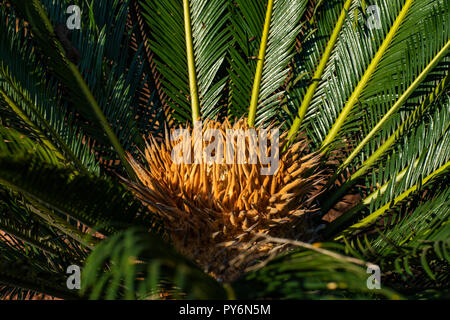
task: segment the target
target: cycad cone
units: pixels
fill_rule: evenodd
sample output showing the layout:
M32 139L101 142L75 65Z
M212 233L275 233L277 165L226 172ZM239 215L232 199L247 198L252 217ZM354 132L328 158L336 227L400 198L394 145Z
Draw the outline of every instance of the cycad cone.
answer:
M305 140L299 140L283 151L288 135L282 134L279 141L279 167L274 175L261 175L262 162L259 148L257 164L237 164L236 151L234 164L220 163L176 164L171 160L172 149L181 141L171 141L166 132L166 140L160 144L151 138L145 150L146 165L142 165L130 157L130 161L141 184L129 184L141 200L152 211L160 215L165 223L165 227L178 251L195 261L208 272L219 279L230 280L236 278L245 267L257 257L264 257L272 248L266 244L260 246L254 237L259 234L301 238L308 228L308 214L312 209L312 199L317 190L320 179L318 169L319 155L315 153L308 153L308 145ZM244 130L249 129L246 119L242 119L231 125L229 121L219 122L206 120L201 128L203 135L207 129L218 129L225 142L227 129ZM250 139L245 137L246 158L249 156ZM225 155L227 143L222 143L218 151ZM194 154L195 139L191 139L192 156ZM260 128L255 128L258 145ZM233 140L233 148L237 150L237 139ZM188 128L192 138L194 135L192 129ZM267 141L269 154L271 142ZM237 265L237 260L246 262ZM203 142L203 148L207 147L207 143ZM235 259L239 256L245 259Z

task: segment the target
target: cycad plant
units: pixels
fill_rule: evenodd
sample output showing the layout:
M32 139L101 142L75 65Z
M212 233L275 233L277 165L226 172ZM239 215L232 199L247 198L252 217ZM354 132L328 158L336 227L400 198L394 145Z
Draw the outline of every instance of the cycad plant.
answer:
M0 2L0 293L3 298L28 298L42 294L60 298L124 299L209 298L217 299L434 298L448 297L450 250L450 192L448 181L450 150L449 42L450 26L450 2L443 0L339 0L335 1L293 0L111 0L101 1L12 0ZM229 129L254 132L256 139L244 136L245 156L267 140L260 138L269 135L274 143L257 150L255 162L238 162L237 152L230 163L193 162L200 136L208 136L207 129L218 129L214 142L224 140ZM186 162L174 163L173 151L178 146L172 138L181 132L192 138L184 150L193 156ZM83 271L80 291L67 287L67 267L78 265ZM81 29L69 30L66 26L71 4L81 8ZM264 175L262 161L269 152L279 160L276 172ZM239 137L230 144L217 144L214 155L225 154L238 145ZM372 283L370 270L381 270L381 283Z

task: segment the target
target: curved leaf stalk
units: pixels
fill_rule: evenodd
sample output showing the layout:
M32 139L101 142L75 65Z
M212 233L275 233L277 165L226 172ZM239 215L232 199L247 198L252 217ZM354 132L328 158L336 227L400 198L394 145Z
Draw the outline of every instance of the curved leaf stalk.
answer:
M342 164L338 170L338 174L342 172L351 162L358 154L363 148L375 135L385 124L389 119L407 100L420 84L427 76L433 69L443 57L445 57L450 47L450 40L445 45L434 58L425 68L422 72L410 86L387 112L383 117L374 127L369 133L358 145Z
M134 179L135 175L126 158L124 149L111 127L76 65L71 62L67 57L64 49L55 34L54 29L50 21L44 8L39 0L23 1L16 0L12 2L25 16L32 27L32 33L42 51L49 56L48 63L62 82L73 91L74 99L78 100L76 105L81 109L86 107L93 113L95 118L103 129L110 141L129 176Z
M376 199L385 194L388 187L392 180L388 180L383 186L376 190L362 201L356 205L348 211L343 215L328 225L327 229L324 231L327 237L333 234L339 227L345 223L364 208L370 205L371 201ZM408 171L408 167L399 172L395 179L395 183L399 183L403 178ZM419 163L419 158L413 163L413 168L416 168ZM326 208L329 208L330 205L329 202Z
M15 113L26 123L37 132L40 139L51 151L55 152L55 154L59 159L72 161L75 165L76 168L85 174L89 174L89 172L80 160L76 157L72 151L60 137L50 124L46 120L36 109L32 103L18 90L13 83L10 83L14 88L16 92L20 95L26 104L43 125L51 136L56 140L58 145L63 151L64 155L60 152L56 146L50 141L40 129L36 127L28 117L20 109L6 94L1 88L0 93L3 97L6 102ZM70 159L66 159L65 155Z
M257 106L258 106L258 100L260 92L262 76L264 64L265 57L266 53L271 21L273 9L274 0L269 0L268 2L265 20L263 32L261 40L260 48L254 82L252 92L250 106L249 110L248 123L250 127L253 127L255 123Z
M420 104L396 130L393 134L389 136L383 144L366 160L364 162L356 172L352 174L350 178L335 191L331 197L327 198L323 205L325 211L329 210L342 195L357 182L359 178L363 177L372 166L393 146L404 133L412 127L414 123L421 119L426 110L444 93L445 93L450 84L450 80L448 76L446 76L431 94ZM331 185L339 175L345 168L343 164L330 180L328 184Z
M333 49L339 37L339 34L344 24L349 9L352 2L352 0L347 0L341 13L323 54L321 60L313 77L312 82L308 89L300 107L298 111L298 115L294 120L288 134L288 137L294 137L300 128L309 106L313 98L317 88L321 79L326 66L333 51Z
M340 130L353 108L357 103L360 95L375 72L379 63L388 49L395 37L399 29L406 18L409 11L414 1L415 0L407 0L404 5L397 18L386 37L372 61L358 84L338 117L322 143L322 147L325 151L330 144L334 141Z
M450 168L450 162L447 163L436 170L429 175L420 182L409 189L397 197L357 223L344 230L342 234L348 234L355 230L360 229L375 222L378 218L385 214L385 212L405 199L414 192L419 189L420 186L427 184L431 180L443 173ZM335 239L337 240L344 237L344 235L341 235Z
M197 80L195 64L193 44L192 33L191 21L189 0L183 0L184 20L185 31L186 45L186 49L188 68L189 76L190 94L191 98L192 120L193 124L200 119L200 111Z
M39 138L45 146L49 148L50 151L54 152L54 153L58 159L62 160L66 159L65 158L58 150L53 144L50 140L48 140L45 136L34 124L20 109L6 94L1 88L0 90L0 94L11 109L29 126L36 132Z
M324 232L325 237L329 237L333 235L339 228L347 222L364 208L369 206L371 202L375 200L385 194L392 180L389 180L381 187L376 190L363 200L343 215L329 224ZM445 165L438 169L422 180L421 184L423 185L431 179L440 174L448 167L449 163L446 163ZM395 179L395 183L398 184L403 178L410 168L408 166L396 175ZM416 184L405 192L405 193L409 192L408 195L413 191L417 189L418 184ZM411 167L415 168L419 165L420 159L417 159ZM387 204L391 205L392 201Z

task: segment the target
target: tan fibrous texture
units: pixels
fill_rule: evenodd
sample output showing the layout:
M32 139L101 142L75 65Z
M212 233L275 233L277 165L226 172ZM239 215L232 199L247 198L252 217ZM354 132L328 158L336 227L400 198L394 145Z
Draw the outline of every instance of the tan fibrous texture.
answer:
M223 270L226 263L243 254L236 248L249 247L255 236L261 234L284 236L305 232L307 228L307 216L313 209L313 199L317 194L323 180L319 169L319 154L308 152L308 143L300 138L286 148L287 138L286 134L280 134L278 146L271 150L272 141L271 136L276 128L269 127L266 144L267 148L266 156L274 156L278 151L279 161L278 170L272 175L261 175L261 169L269 166L263 164L259 146L262 142L260 136L262 129L257 128L253 131L256 142L247 135L240 142L245 141L245 152L244 163L238 160L238 138L233 139L231 144L227 144L227 130L250 132L246 119L241 119L232 125L229 121L219 122L211 120L204 121L200 127L188 128L190 139L187 146L191 148L191 163L175 163L172 159L172 150L184 140L172 141L175 128L166 137L164 143L158 144L151 136L143 154L146 164L141 164L130 156L129 160L138 177L139 183L128 183L141 201L153 211L161 216L175 246L180 251L216 276ZM217 139L217 143L212 156L223 155L223 161L207 161L205 154L195 164L195 154L199 155L198 150L204 150ZM227 145L230 150L232 144L234 152L234 161L226 161ZM208 133L207 129L217 129L222 139L212 138ZM250 161L250 149L257 153L257 161ZM272 249L265 246L255 252Z

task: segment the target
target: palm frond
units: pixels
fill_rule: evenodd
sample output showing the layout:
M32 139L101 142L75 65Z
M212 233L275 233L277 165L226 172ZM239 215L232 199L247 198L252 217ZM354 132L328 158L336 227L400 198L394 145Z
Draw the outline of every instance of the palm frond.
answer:
M57 86L45 80L43 68L38 61L32 47L23 35L25 26L20 25L20 30L16 32L16 23L13 15L7 15L4 8L0 8L2 19L7 31L0 35L0 51L1 55L0 66L0 95L5 107L12 113L11 118L18 119L14 128L22 131L26 127L28 133L32 132L63 161L74 164L78 169L86 173L89 171L98 173L99 167L93 154L89 149L89 145L82 142L84 133L73 128L73 119L66 111L66 107L62 104L60 95L54 92L58 92ZM32 75L29 70L33 70Z
M87 295L92 299L160 299L176 297L190 299L223 299L227 296L225 289L217 282L208 276L190 261L177 253L161 239L149 233L144 230L133 228L110 237L99 245L89 257L83 272L82 294Z
M449 85L449 79L447 75L436 88L435 86L435 90L426 97L408 116L405 120L400 123L395 131L383 137L384 142L379 145L373 142L371 143L377 147L373 152L350 177L348 177L342 185L338 189L333 192L332 196L325 200L322 207L326 210L328 209L357 182L368 173L371 168L380 163L388 157L396 158L404 154L400 151L399 155L392 154L388 155L389 152L394 152L400 142L402 146L404 150L405 142L411 139L414 143L423 138L416 133L411 132L412 129L425 124L432 126L434 121L430 121L426 111L437 112L438 117L435 117L435 121L439 121L441 130L436 131L436 135L441 136L448 128L448 116L445 110L439 112L439 106L442 101L441 96L446 93ZM328 183L332 184L345 167L346 163L349 158L347 158L329 181ZM378 184L381 181L377 180ZM407 158L414 160L410 157Z
M358 299L374 298L375 296L388 298L400 299L399 295L387 288L382 288L375 293L368 288L367 283L368 276L366 270L369 263L341 254L343 247L335 244L320 243L311 249L297 249L292 252L274 259L265 266L249 273L243 278L232 284L238 298L267 299Z
M113 180L86 175L75 175L74 169L57 167L48 163L45 163L30 155L6 154L2 152L0 156L1 167L0 172L0 183L5 186L23 194L37 205L47 209L41 215L46 216L57 225L62 224L61 230L73 234L74 230L64 222L60 215L70 217L92 228L105 232L107 234L125 228L134 222L138 224L146 222L150 229L158 230L158 226L151 216L146 214L145 210L124 187ZM42 188L43 184L47 187Z
M68 58L66 52L55 33L55 30L47 16L45 9L38 0L25 2L19 1L13 1L14 5L30 24L33 32L33 38L47 58L45 62L48 67L54 72L66 87L73 103L86 118L97 122L108 138L110 143L115 149L123 165L132 178L133 173L124 157L125 155L123 147L112 129L105 116L77 67Z
M51 227L31 210L29 205L24 198L17 197L14 193L0 189L0 230L3 232L1 236L7 236L9 240L5 242L13 246L23 253L23 255L31 257L36 261L40 261L44 263L50 259L54 265L60 265L70 261L73 263L82 261L87 256L87 252L82 247L71 241L65 238L63 234L58 233L57 229Z
M249 105L249 111L248 121L251 126L255 125L259 126L264 122L267 124L276 119L279 109L275 107L280 104L281 97L283 93L282 87L287 78L289 70L287 66L293 55L293 51L294 43L300 31L302 25L300 21L306 9L307 1L301 0L290 1L278 0L268 0L262 33L256 33L260 45L258 54L253 54L258 57L255 71L251 75L253 82L253 86L250 92L251 97ZM244 34L248 34L248 30L245 30L246 24L252 24L254 28L247 27L254 32L258 30L256 23L257 19L253 18L256 12L249 12L249 5L241 1L237 1L238 7L237 13L245 17L245 20L236 20L240 22L244 21L244 25L239 26L235 26L235 31L244 28ZM236 86L236 88L232 89L231 94L239 93L241 95L250 93L244 88ZM243 65L248 57L239 57L234 54L234 58L241 60L234 63L237 68ZM242 42L242 31L240 31L241 42L235 42L239 45L245 45L245 40ZM235 68L233 70L238 74L244 72ZM245 52L247 48L240 48L240 50ZM247 67L247 77L249 76Z
M425 200L416 205L411 203L406 206L395 207L389 212L390 219L381 219L378 224L377 232L372 234L364 233L345 239L352 252L356 251L366 258L370 259L379 264L384 273L390 273L390 283L406 294L432 289L438 289L447 286L450 280L446 271L450 263L449 229L448 222L449 214L448 209L450 198L449 189L444 188L436 197L425 196ZM411 205L415 207L411 211Z
M449 31L447 27L439 28L448 24L449 5L436 3L430 16L426 16L415 28L415 33L405 42L403 33L394 41L393 46L397 50L384 58L375 74L361 97L361 104L370 108L368 120L363 128L364 137L352 151L342 164L340 170L341 171L349 165L370 141L374 145L376 135L383 129L386 134L400 124L393 120L401 107L407 104L419 103L428 92L432 93L429 88L435 87L446 74L446 66L449 60L448 53L450 48ZM373 150L369 147L365 151L366 155ZM406 110L399 113L407 114ZM404 24L409 27L409 21ZM445 84L441 92L446 89ZM431 29L435 31L430 35Z
M0 240L0 250L1 254L0 263L0 283L7 287L20 288L19 292L22 294L33 293L46 293L60 298L71 299L79 298L73 292L67 289L65 273L60 270L49 270L49 268L45 268L43 264L39 264L35 259L23 259L23 254L4 244L6 243ZM11 290L2 289L2 298L5 298L11 294Z
M306 92L301 92L301 89L295 88L287 93L290 94L294 91L294 95L290 96L291 101L295 100L294 96L303 95L300 107L298 109L298 114L290 127L289 136L293 136L298 132L308 110L310 104L318 87L326 66L332 54L334 47L339 39L339 34L344 24L353 1L347 0L338 15L337 12L341 8L341 4L337 2L330 4L324 12L325 18L323 16L318 19L319 29L311 34L306 34L303 39L302 48L305 57L300 56L301 61L296 65L300 70L298 71L299 77L306 77L308 73L312 73L317 63L316 61L321 57L313 76L303 83L310 82ZM327 39L329 35L329 39L325 47L322 39ZM323 52L319 57L315 52ZM336 22L334 26L331 22L332 20Z
M226 24L229 18L228 1L222 0L207 1L201 0L180 0L168 2L161 1L140 1L145 11L144 16L151 31L150 46L157 57L157 65L164 78L163 83L166 93L171 100L170 105L174 111L174 117L181 122L192 119L192 111L196 110L194 120L202 113L205 118L213 118L220 110L217 105L222 96L226 80L219 72L225 60L230 35Z
M372 79L377 75L381 76L389 71L403 72L407 67L403 61L394 58L406 50L409 37L423 39L420 35L429 34L430 24L426 24L432 19L443 21L447 7L442 2L426 1L373 1L369 4L378 5L380 9L382 28L369 30L366 26L366 18L357 12L365 12L360 1L353 1L334 47L333 52L328 61L319 84L312 99L305 116L306 123L296 126L304 128L311 132L309 137L318 144L325 145L346 132L350 134L360 127L357 120L362 104L362 98L366 97L366 93L373 92L379 83ZM418 60L417 68L422 68L435 58L435 53L440 51L445 45L448 40L448 36L438 32L435 39L423 40L430 49L422 52L423 57ZM414 82L416 76L422 71L409 73L410 81L408 85ZM317 21L332 24L332 18L325 16ZM317 49L305 52L311 57L317 56ZM392 68L393 61L397 62L398 68ZM391 86L395 83L390 79ZM433 14L438 17L432 18Z

